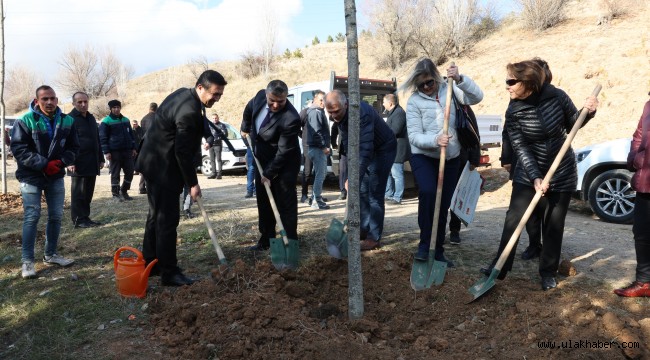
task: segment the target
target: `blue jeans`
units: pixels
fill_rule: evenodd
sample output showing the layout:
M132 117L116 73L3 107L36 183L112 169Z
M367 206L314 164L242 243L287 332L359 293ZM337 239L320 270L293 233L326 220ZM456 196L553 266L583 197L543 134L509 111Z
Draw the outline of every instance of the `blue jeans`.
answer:
M309 147L308 153L311 160L313 171L314 169L314 181L312 191L314 200L320 198L322 193L323 184L327 170L327 156L322 149L313 147Z
M247 155L246 153L247 158L246 163L247 161L247 192L252 193L256 192L255 191L255 186L254 182L255 176L255 162L252 153L250 149L247 149Z
M388 178L387 183L385 194L385 198L391 198L396 201L401 202L404 190L404 173L403 171L404 167L404 163L393 163L390 174Z
M63 208L65 195L64 178L51 180L43 189L26 183L21 183L20 187L23 203L24 214L22 234L22 262L34 261L34 249L36 240L38 223L41 215L41 195L44 191L48 212L44 250L45 256L52 256L56 251L58 241L61 227L61 222L63 215Z
M393 149L394 150L376 154L367 169L360 169L360 171L365 171L365 176L361 182L360 191L360 215L361 225L360 229L362 233L367 233L367 239L380 241L383 229L385 210L384 195L389 174L397 151Z

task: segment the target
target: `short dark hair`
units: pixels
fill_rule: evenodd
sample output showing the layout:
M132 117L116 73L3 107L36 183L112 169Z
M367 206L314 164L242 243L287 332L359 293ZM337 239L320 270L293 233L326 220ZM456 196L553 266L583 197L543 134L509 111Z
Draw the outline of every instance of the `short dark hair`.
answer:
M219 72L212 70L205 70L199 77L196 82L195 87L201 84L203 88L209 88L211 84L223 86L227 85L227 82L223 76Z
M281 80L276 79L269 82L266 88L266 93L270 93L274 95L279 96L287 95L288 93L288 86Z
M314 98L319 95L322 94L324 96L325 96L325 92L319 89L318 90L314 90L313 92L313 96Z
M158 105L157 103L153 102L151 104L150 102L149 109L151 111L157 111Z
M89 98L89 95L87 93L80 91L75 92L72 96L72 101L74 102L76 97L78 96L76 95L84 95Z
M531 60L527 60L515 63L510 63L506 66L509 75L513 76L515 79L520 80L522 85L526 91L530 91L533 93L539 93L544 83L546 78L544 69L535 61Z
M52 87L47 85L42 85L38 87L35 92L36 98L38 98L38 93L41 91L51 90L54 91Z

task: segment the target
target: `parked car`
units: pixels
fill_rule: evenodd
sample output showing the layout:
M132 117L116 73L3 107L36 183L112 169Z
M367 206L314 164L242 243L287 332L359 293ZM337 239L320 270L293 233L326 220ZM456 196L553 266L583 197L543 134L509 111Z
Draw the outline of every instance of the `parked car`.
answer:
M15 122L17 118L15 117L5 117L5 124L3 133L0 136L4 137L5 145L5 146L7 150L7 154L8 156L12 156L10 148L10 139L11 133L14 123ZM0 153L1 153L5 150L1 148L0 148Z
M589 202L591 208L598 217L605 221L615 223L627 223L632 222L636 192L632 190L631 185L632 173L626 169L627 158L630 148L631 138L625 138L592 145L575 150L578 173L577 189L573 196Z
M222 147L222 171L227 171L237 169L246 169L246 146L238 130L231 125L224 122L220 122L227 126L227 137L235 149L234 153L230 150L224 140ZM202 139L202 160L200 168L201 173L206 176L210 176L214 174L215 169L212 168L210 161L209 152L203 146L205 143L205 139Z

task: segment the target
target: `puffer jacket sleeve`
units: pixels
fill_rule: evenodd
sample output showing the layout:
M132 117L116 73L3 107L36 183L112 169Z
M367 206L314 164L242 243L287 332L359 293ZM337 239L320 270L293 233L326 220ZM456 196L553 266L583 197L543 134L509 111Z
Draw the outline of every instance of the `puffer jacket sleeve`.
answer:
M565 127L568 134L571 131L579 116L581 111L576 108L576 107L570 98L565 92L560 89L555 88L558 94L558 99L562 107L564 113ZM588 114L580 128L584 127L594 116L595 116L596 112Z
M17 120L12 128L11 143L10 147L14 157L19 164L36 171L40 171L47 165L48 159L40 154L36 151L34 151L35 147L34 141L32 137L31 132L27 130L27 127L22 120Z
M506 113L506 118L505 123L511 146L514 150L520 165L521 165L528 175L529 178L532 182L535 179L544 177L539 167L532 150L526 141L521 129L521 125L517 119L517 118L510 114Z
M406 114L406 120L409 143L416 148L425 149L434 149L438 147L437 143L438 135L431 136L430 134L427 134L422 120L423 116L422 110L418 105L416 98L420 96L415 92L408 100Z
M454 93L459 102L465 105L474 105L479 103L483 98L483 92L475 82L468 76L462 74L462 81L459 83L455 83L454 89Z

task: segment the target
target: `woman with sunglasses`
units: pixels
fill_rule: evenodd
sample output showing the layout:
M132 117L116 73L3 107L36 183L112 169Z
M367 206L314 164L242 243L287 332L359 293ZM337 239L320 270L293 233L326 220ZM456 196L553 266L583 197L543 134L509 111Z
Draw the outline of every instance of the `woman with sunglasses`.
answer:
M556 276L560 259L565 219L572 193L577 186L577 170L574 152L570 147L560 163L549 184L542 186L542 181L572 128L580 113L566 93L547 82L544 69L534 60L507 64L506 88L511 98L506 114L505 126L517 161L513 174L513 186L509 209L507 213L498 252L490 267L481 269L482 273L489 274L512 235L537 191L542 190L544 194L534 211L542 216L542 249L539 262L539 273L541 277L541 286L544 291L557 287ZM594 116L599 102L595 97L589 96L583 106L589 111L585 123ZM499 279L503 279L512 268L516 246L515 244L499 274Z
M419 186L418 221L420 229L420 241L414 258L419 261L427 261L432 230L441 148L446 147L446 157L440 213L438 221L434 256L435 260L446 262L448 267L454 267L453 263L445 258L443 245L445 236L448 209L456 185L458 170L460 165L458 157L461 150L461 146L456 136L456 126L455 111L450 112L448 134L443 135L443 127L447 88L447 84L432 61L427 58L418 62L414 70L402 86L402 90L411 90L412 94L408 100L406 114L408 135L412 155L409 161L415 178ZM462 104L471 105L479 103L483 97L483 93L476 83L466 75L460 75L458 67L451 65L446 72L447 76L454 79L453 90L457 98Z

